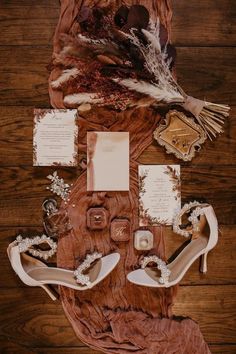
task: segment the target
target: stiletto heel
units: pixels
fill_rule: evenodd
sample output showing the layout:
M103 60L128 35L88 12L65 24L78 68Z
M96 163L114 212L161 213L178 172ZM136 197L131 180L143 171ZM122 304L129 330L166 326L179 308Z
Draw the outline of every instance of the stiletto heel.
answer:
M135 284L150 287L170 287L179 283L187 271L197 258L201 257L200 272L207 273L207 253L214 248L218 240L218 223L212 206L205 204L201 204L195 201L184 206L174 221L173 226L173 231L185 237L191 236L191 240L182 250L173 261L167 263L155 255L145 257L141 262L141 269L139 269L129 273L127 277L129 281ZM191 211L191 214L188 218L187 227L184 228L180 225L182 216ZM157 267L146 267L150 263L156 263ZM207 229L205 227L208 223L210 233L206 232Z
M201 257L200 270L200 272L205 273L207 272L207 260L208 252L204 253Z
M41 288L45 290L45 291L53 301L56 301L58 298L59 297L57 293L55 292L57 291L52 291L51 287L50 289L48 285L41 285Z
M28 255L30 254L46 260L56 252L57 245L53 240L45 235L24 239L19 235L15 241L8 246L7 253L12 267L16 273L25 284L31 286L38 286L44 289L49 296L54 301L58 298L58 294L48 287L48 284L61 285L77 290L83 291L91 288L103 280L115 267L119 261L120 257L119 253L115 253L109 254L103 257L101 253L95 252L92 254L87 254L85 259L74 271L61 268L49 267L44 263L37 259ZM47 251L34 247L46 242L47 242L51 249Z

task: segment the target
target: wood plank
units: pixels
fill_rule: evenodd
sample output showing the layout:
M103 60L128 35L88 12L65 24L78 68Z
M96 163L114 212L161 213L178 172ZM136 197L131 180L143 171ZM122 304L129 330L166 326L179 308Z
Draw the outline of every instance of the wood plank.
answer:
M231 84L235 87L236 79L232 77L234 70L234 63L233 59L235 54L236 48L186 48L178 48L178 56L176 66L176 71L178 75L178 81L187 94L191 95L200 99L205 99L205 100L233 105L236 99L234 89L233 91Z
M35 348L24 347L18 344L9 341L5 341L0 339L0 343L2 352L2 354L35 354L33 353L41 354L100 354L102 351L96 351L87 347L60 347L62 348L57 347ZM212 354L235 354L236 350L236 345L234 344L224 345L226 344L210 344L209 347Z
M32 165L33 162L32 157L33 123L33 107L0 107L0 114L1 118L0 123L1 136L0 155L0 165L5 166Z
M226 46L235 45L235 23L233 19L236 15L235 13L234 0L205 0L200 2L195 0L189 1L173 1L173 13L172 36L173 40L177 45L200 46ZM9 1L1 0L0 9L1 32L0 45L36 45L48 44L51 40L58 20L60 6L58 0L41 0L40 4L35 0L25 0L21 2L14 0Z
M0 128L2 135L0 150L0 166L32 166L32 141L33 119L33 107L14 107L0 106ZM232 107L231 118L225 123L225 132L212 142L209 140L203 145L201 150L191 162L192 165L206 165L210 164L225 165L232 165L233 161L232 157L236 154L236 120L232 118L236 115L236 106ZM152 145L144 151L140 160L142 163L159 164L173 164L181 162L172 155L167 155L164 148L159 146L154 140Z
M49 107L48 86L47 81L48 77L48 73L45 66L50 62L51 50L49 46L32 47L18 46L2 46L0 49L0 105L20 105ZM236 78L234 74L234 63L233 59L236 55L236 48L193 48L183 47L178 50L177 70L180 83L187 93L199 98L232 105L236 105L236 98L234 93L234 89L236 82Z
M0 201L0 213L1 215L0 226L32 226L41 225L41 219L42 215L41 208L42 203L45 198L53 194L45 189L50 184L46 176L56 169L54 168L26 167L0 167L1 182ZM236 207L236 185L235 181L236 171L236 166L217 166L213 165L205 166L192 166L182 166L182 191L183 203L186 199L191 200L198 198L205 198L208 202L214 206L220 224L236 224L236 215L232 212ZM73 168L59 168L59 173L64 179L70 183L75 182L80 171Z
M19 343L15 343L13 338L12 341L8 340L4 340L4 336L1 340L1 336L0 338L0 342L1 354L35 354L33 353L42 354L74 354L72 353L81 354L99 354L102 352L100 351L96 351L88 347L80 346L82 347L76 346L78 347L47 347L43 348L41 347L35 348L33 347L23 346Z
M0 334L4 338L24 346L30 347L45 347L58 346L58 347L79 346L79 341L75 336L71 327L67 320L59 303L54 303L42 293L41 289L31 288L18 288L13 291L6 289L1 289L0 295L1 311ZM178 316L189 316L198 321L203 334L207 342L216 344L221 343L235 343L236 330L234 309L236 304L236 290L235 286L206 286L180 287L174 308L174 313Z
M47 81L49 73L47 72L46 67L50 60L51 54L51 49L49 46L43 47L31 47L17 46L19 47L10 46L6 47L2 46L0 49L0 70L1 74L0 83L0 93L2 96L2 101L0 98L0 105L29 105L30 101L33 105L49 107L48 86Z
M236 252L235 236L236 232L236 226L222 226L217 246L208 254L208 271L205 275L199 272L199 259L194 263L185 275L180 285L213 285L236 284L236 263L234 259ZM10 243L15 239L16 235L21 234L24 236L32 236L41 235L43 232L43 227L39 227L35 228L31 227L20 227L18 228L0 228L0 249L1 269L0 288L9 287L7 288L21 287L25 287L25 286L11 268L6 252L9 243ZM176 251L184 241L183 237L173 233L170 228L164 229L167 259ZM56 261L55 258L49 261L51 266Z
M173 310L176 315L190 317L199 323L201 331L205 339L209 343L235 343L236 333L236 318L235 314L236 302L236 287L232 285L227 286L205 286L189 287L181 286L179 290Z
M23 347L22 345L15 343L6 339L5 340L3 336L0 336L0 345L2 354L33 354L36 352L32 349L27 347Z
M236 41L236 25L233 19L236 15L235 0L205 0L200 2L195 0L187 1L177 1L172 1L173 11L173 25L172 36L173 42L177 45L194 46L226 46L235 45Z
M35 354L33 353L42 354L100 354L102 351L96 351L87 347L63 347L61 348L57 347L35 348L23 347L20 345L13 342L7 341L0 341L1 349L3 354ZM234 344L224 345L226 344L210 344L209 347L212 354L235 354L236 350L236 345Z
M42 350L41 348L37 350L41 350L36 353L49 354L81 354L99 354L102 352L100 351L95 351L89 348L75 348L71 347L73 348L46 348ZM235 354L236 352L236 345L209 345L212 354Z
M60 9L60 2L57 0L40 0L40 3L36 0L12 1L2 0L0 6L0 20L2 37L0 41L0 45L40 45L51 44L55 28L59 17Z
M220 345L222 344L217 345L211 344L209 346L211 353L216 354L235 354L236 352L236 345L234 344L231 345L225 344Z
M32 347L38 347L43 346L47 347L54 346L85 346L76 338L72 328L66 318L59 301L53 302L41 289L31 288L16 288L13 292L8 289L2 289L0 296L1 317L0 334L5 340L7 339L23 346Z
M68 348L35 348L36 352L42 354L100 354L103 352L95 350L94 350L88 347L80 347L82 348L75 347L72 347Z

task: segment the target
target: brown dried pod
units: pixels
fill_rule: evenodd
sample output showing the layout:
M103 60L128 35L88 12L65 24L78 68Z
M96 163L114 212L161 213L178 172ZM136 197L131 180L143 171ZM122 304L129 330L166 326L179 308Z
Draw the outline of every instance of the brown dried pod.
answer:
M117 11L114 17L114 21L116 25L120 28L122 28L127 22L128 15L129 11L128 7L124 5L122 5Z
M146 29L149 23L149 13L145 6L141 5L135 5L131 6L127 19L127 24L129 28Z
M97 59L102 63L108 65L116 65L116 62L109 57L104 55L97 55Z
M122 28L122 31L116 28L111 28L111 32L114 39L119 43L126 43L124 42L128 43L130 42L129 37L128 39L126 35L123 30Z
M167 30L164 25L160 24L160 41L161 47L165 46L168 41L168 34Z
M77 17L77 20L80 24L81 23L87 20L88 18L91 14L91 10L90 8L86 6L82 6Z
M124 65L124 61L116 56L114 55L109 55L109 58L114 61L117 65L122 65L120 66Z

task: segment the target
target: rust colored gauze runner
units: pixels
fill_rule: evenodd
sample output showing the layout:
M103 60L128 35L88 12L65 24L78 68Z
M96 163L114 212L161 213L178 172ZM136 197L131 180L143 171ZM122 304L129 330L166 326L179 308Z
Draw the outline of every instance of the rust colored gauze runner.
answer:
M74 184L67 205L63 201L60 210L62 224L68 215L72 228L70 232L59 234L57 262L58 267L75 270L87 254L97 251L105 255L114 251L120 253L121 257L118 265L107 278L90 290L78 291L64 287L60 287L61 299L65 313L79 339L92 348L105 353L180 354L201 354L210 353L197 324L189 318L175 318L172 313L173 300L176 295L177 287L156 289L138 286L128 282L125 276L131 271L138 267L140 254L133 246L133 232L138 229L138 157L152 142L152 134L161 117L157 112L150 108L129 108L122 112L115 111L104 107L93 107L88 111L79 113L79 150L80 156L84 156L87 150L86 141L87 131L126 131L130 133L130 192L87 192L86 183L86 168ZM152 18L159 17L161 22L170 34L171 11L168 0L132 1L104 0L96 1L74 0L61 0L61 12L54 38L54 49L49 83L57 78L64 68L56 61L57 54L62 50L60 39L63 34L76 34L80 29L77 17L83 5L90 7L96 6L103 7L110 6L111 10L123 5L141 4L147 7ZM132 231L128 242L114 242L110 236L110 225L103 231L90 231L86 226L86 213L89 207L100 206L106 208L109 213L109 224L113 218L125 218L130 220ZM161 227L149 227L154 235L154 248L151 252L165 260L164 231ZM63 90L53 88L49 85L49 91L51 103L54 108L67 108L63 101Z

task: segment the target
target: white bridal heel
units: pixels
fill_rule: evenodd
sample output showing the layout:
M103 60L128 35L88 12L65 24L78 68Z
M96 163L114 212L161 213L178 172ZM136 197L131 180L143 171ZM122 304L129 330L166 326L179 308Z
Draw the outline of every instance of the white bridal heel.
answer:
M141 269L130 272L127 276L128 280L133 283L138 285L150 287L170 287L179 283L187 271L197 258L201 257L200 272L207 273L207 256L209 251L214 248L218 241L218 223L212 206L205 204L201 204L195 201L185 205L177 216L174 222L173 227L174 232L178 233L185 237L191 236L191 240L172 262L168 264L155 255L145 257L141 262ZM193 227L182 229L180 226L182 216L191 210L193 211L188 219L191 223ZM156 263L156 267L147 267L147 265L152 262ZM206 232L207 227L209 231L207 236Z
M201 256L200 271L200 272L205 273L207 272L207 258L208 252L207 252Z
M24 239L20 236L8 246L7 253L12 267L23 283L29 286L39 286L45 290L52 300L56 300L57 298L52 290L48 286L48 284L62 285L77 290L82 291L90 289L103 280L115 267L119 261L120 257L119 253L113 253L103 257L101 253L96 252L92 254L87 254L85 259L77 269L73 271L54 267L49 267L39 260L27 254L28 253L46 260L56 252L57 245L54 241L45 235L38 237ZM52 248L48 251L44 251L34 247L46 242Z

